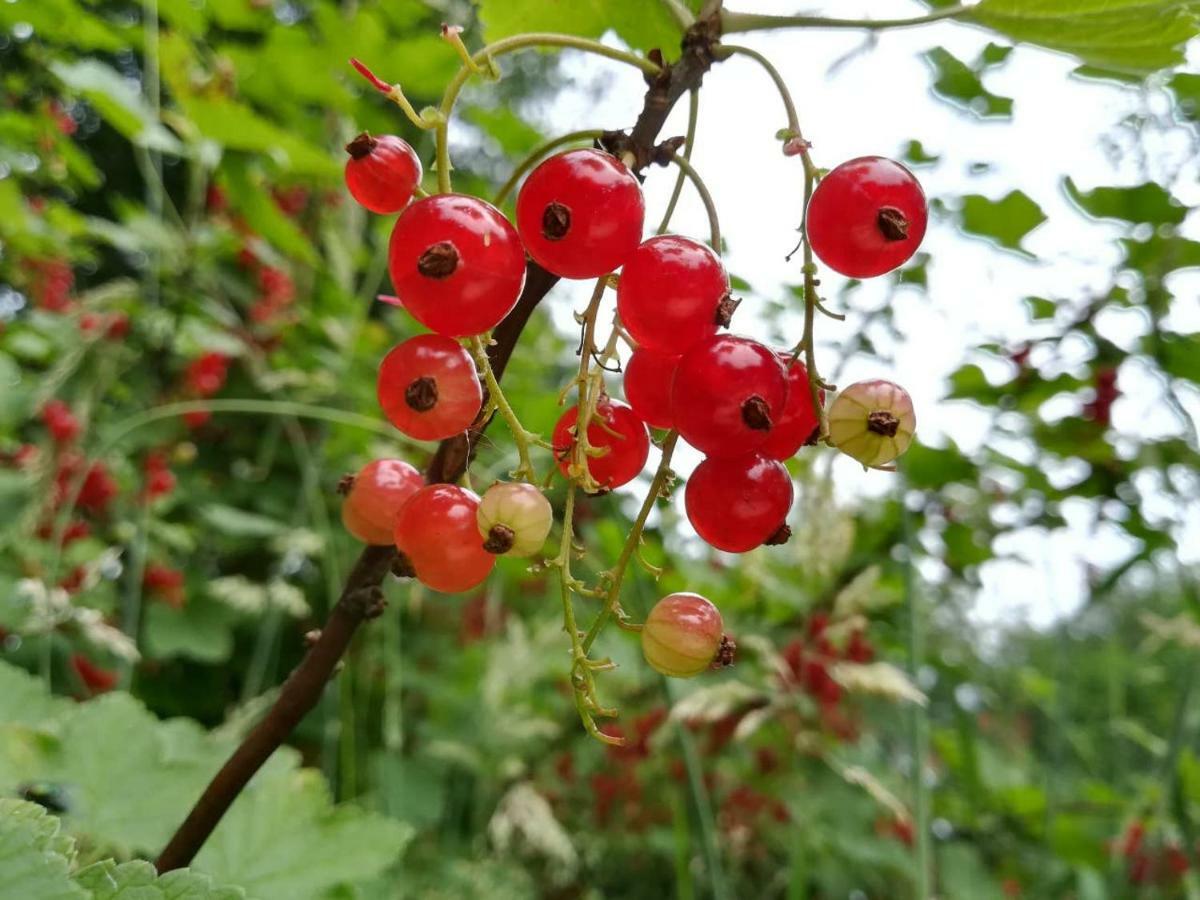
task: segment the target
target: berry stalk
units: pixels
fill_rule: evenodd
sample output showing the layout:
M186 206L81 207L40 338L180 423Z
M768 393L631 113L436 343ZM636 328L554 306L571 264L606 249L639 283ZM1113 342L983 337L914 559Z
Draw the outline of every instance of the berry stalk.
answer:
M517 479L530 482L536 481L536 474L529 455L529 446L531 439L536 442L541 440L538 436L524 428L502 390L490 363L483 340L477 336L470 338L470 345L479 370L483 374L488 391L489 401L503 417L511 433L518 452L519 466L510 474Z

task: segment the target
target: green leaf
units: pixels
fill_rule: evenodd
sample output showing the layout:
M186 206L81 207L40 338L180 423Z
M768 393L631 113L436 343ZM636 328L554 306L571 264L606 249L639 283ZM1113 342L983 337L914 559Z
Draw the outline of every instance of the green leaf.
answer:
M1165 373L1171 376L1185 379L1200 384L1200 333L1182 334L1162 333L1156 344L1148 339L1147 351L1154 351Z
M298 175L308 175L328 181L334 180L340 173L340 167L329 154L299 137L293 132L284 130L246 105L229 99L215 99L188 96L179 98L187 116L203 136L227 148L269 155L281 167Z
M11 32L13 25L29 24L40 39L47 42L62 44L82 50L104 50L116 52L128 47L128 38L97 15L84 10L73 0L28 0L22 3L0 3L0 32Z
M118 864L112 860L105 860L82 869L75 877L77 883L91 891L91 900L242 900L247 896L243 890L231 887L215 888L209 876L185 869L169 872L159 877L151 863L139 860Z
M1174 199L1168 191L1157 183L1149 182L1134 187L1098 187L1090 191L1080 191L1072 178L1066 177L1063 183L1068 196L1087 214L1096 218L1111 218L1134 223L1169 224L1179 225L1187 215L1188 209Z
M942 47L936 47L923 54L937 76L933 84L934 93L982 118L1011 118L1013 105L1012 99L993 94L984 87L977 72L973 70Z
M1168 86L1175 97L1178 110L1183 117L1195 121L1200 120L1200 74L1186 73L1177 73L1168 81Z
M528 32L555 32L597 39L612 29L621 40L636 50L661 49L667 58L677 58L682 34L681 29L658 0L651 2L647 0L478 0L479 14L487 41L493 42L501 38ZM694 1L687 4L695 10L700 6Z
M1024 297L1024 301L1028 307L1031 318L1035 320L1045 320L1054 318L1057 310L1057 305L1054 301L1039 297L1034 296Z
M209 526L224 537L237 538L243 537L260 538L271 537L282 533L287 529L284 524L273 519L220 504L209 504L199 509L199 515Z
M0 665L0 723L38 726L43 722L71 709L73 705L67 699L51 696L47 691L45 682L12 665Z
M1155 234L1146 240L1122 239L1121 243L1127 253L1123 265L1127 268L1138 272L1161 276L1178 269L1200 267L1200 242L1177 236L1162 236Z
M68 836L60 833L60 823L41 806L26 801L0 798L0 900L87 900L88 894L70 881L69 870L75 854L74 843Z
M926 149L921 141L915 140L911 140L906 144L902 154L903 160L912 166L916 166L927 165L935 163L940 159L940 155L929 153Z
M146 610L143 639L145 653L153 659L167 659L177 657L189 658L201 663L216 664L229 659L233 649L233 638L228 615L221 606L208 602L203 598L191 598L183 609L178 610L160 603L153 604Z
M143 99L136 84L118 73L115 69L93 59L86 59L71 63L53 62L50 69L70 89L87 98L103 118L117 131L135 144L151 149L177 154L181 152L183 146L157 119L154 113Z
M964 196L961 212L962 229L968 234L990 239L1002 247L1029 255L1021 245L1022 239L1047 219L1040 206L1021 191L1015 190L997 201L975 194Z
M1184 61L1183 47L1198 31L1196 14L1200 6L1193 0L1034 0L981 0L965 17L991 28L1018 42L1034 44L1073 55L1096 66L1140 72L1148 72L1180 64Z

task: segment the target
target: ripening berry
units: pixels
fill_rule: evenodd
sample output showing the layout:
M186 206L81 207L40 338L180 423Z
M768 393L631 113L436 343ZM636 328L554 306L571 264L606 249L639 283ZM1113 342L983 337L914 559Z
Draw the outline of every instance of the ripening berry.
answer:
M160 498L170 494L175 487L176 479L169 466L166 456L162 452L154 451L147 455L143 465L143 470L145 478L144 497L149 500Z
M514 557L530 557L541 550L550 532L553 520L553 512L550 503L539 489L530 483L496 483L485 492L480 502L477 517L478 531L484 542L482 547L490 553Z
M892 462L908 449L915 431L915 416L911 398L904 389L888 381L873 380L855 383L840 392L829 409L829 438L834 447L868 467L878 467Z
M626 166L612 155L594 149L577 149L558 154L539 164L528 177L519 193L516 205L517 229L529 255L548 272L567 278L595 278L609 273L623 265L640 242L644 223L644 203L639 183Z
M363 131L345 146L349 155L345 168L345 182L350 193L364 208L379 214L397 213L407 205L422 177L422 167L419 159L409 144L400 138L392 135L372 136Z
M927 204L919 182L907 168L889 159L871 155L841 163L822 178L813 193L807 212L807 229L813 251L829 267L846 276L860 278L882 275L907 261L921 244L927 226Z
M587 468L593 480L603 489L612 489L628 483L642 471L649 454L649 431L644 423L626 403L602 395L597 402L595 414L587 429L587 441L592 448L607 450L602 455L586 457ZM575 439L573 430L578 417L578 406L573 406L561 416L553 431L553 446L560 470L569 477Z
M634 351L624 370L624 390L627 401L640 418L653 427L668 429L674 426L671 410L671 386L680 357L661 354L640 348Z
M191 362L185 371L185 380L188 388L192 394L202 397L207 397L219 392L224 385L227 377L229 358L220 352L207 352Z
M777 355L787 371L788 393L786 405L760 450L765 455L781 461L789 459L803 446L816 436L819 426L819 419L813 404L806 368L798 359L790 364L791 352L781 351ZM823 405L825 396L824 391L820 390L818 395Z
M395 544L411 563L416 576L423 584L437 591L449 593L465 591L481 583L494 568L496 556L483 549L479 536L477 518L480 499L473 492L455 485L428 485L415 493L402 508L397 518L394 533Z
M402 305L420 322L432 330L451 338L482 333L496 326L515 305L523 287L525 275L525 253L515 229L498 209L478 198L455 194L440 194L413 202L397 220L389 243L389 269L394 289Z
M664 675L684 678L693 677L708 669L716 657L723 638L723 621L717 608L706 598L694 593L681 592L667 595L655 605L648 616L641 632L642 649L647 663L656 671Z
M62 401L55 399L47 402L42 410L42 418L54 441L59 444L65 444L74 441L79 435L81 428L80 424L68 405Z
M385 415L404 434L418 440L441 440L460 433L468 428L479 413L482 402L482 390L474 363L469 353L453 339L434 334L425 334L409 339L391 350L380 364L376 393Z
M342 505L342 520L348 531L359 540L372 545L386 546L393 543L396 518L405 502L424 486L424 480L418 470L405 461L394 459L383 459L369 462L353 477L353 481Z
M184 590L185 576L182 571L160 563L152 563L147 566L143 575L143 586L147 593L176 609L182 609L186 602L186 595Z
M728 458L708 457L698 466L688 480L685 492L685 505L688 519L701 537L713 547L729 552L746 552L765 543L780 542L788 537L785 520L793 499L793 485L787 471L780 462L758 453Z
M70 656L70 665L73 671L90 693L95 694L104 693L112 690L118 685L120 678L117 672L100 667L83 655L77 653Z
M723 265L712 250L689 238L673 235L661 235L646 240L631 254L622 270L618 285L617 303L621 322L639 346L664 354L679 354L715 333L719 324L728 325L728 312L722 301L727 300L730 286Z
M675 428L689 444L709 456L741 456L761 448L771 435L774 426L785 410L788 388L785 371L774 351L748 338L723 335L714 337L694 347L681 358L672 386L672 410Z

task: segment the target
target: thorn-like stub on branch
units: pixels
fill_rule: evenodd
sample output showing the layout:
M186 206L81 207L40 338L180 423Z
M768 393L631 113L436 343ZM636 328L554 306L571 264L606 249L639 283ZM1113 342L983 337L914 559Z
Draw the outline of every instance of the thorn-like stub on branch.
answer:
M375 148L377 144L377 140L368 133L364 131L359 134L344 146L346 151L353 159L361 159L369 155Z
M496 555L504 554L512 548L515 541L515 532L510 528L501 524L496 524L490 529L486 540L483 544L483 550Z
M456 269L460 259L458 251L453 244L447 241L440 241L427 248L418 259L417 266L419 273L429 278L442 279L450 276Z
M785 543L792 537L792 531L786 523L781 525L769 538L763 543L768 546L777 546Z
M869 413L867 419L867 430L875 434L887 437L894 437L898 430L900 421L893 413L883 410L877 410Z
M727 292L719 302L714 319L716 326L727 329L730 325L732 317L742 301L742 298L735 299Z
M907 218L902 211L895 207L885 206L879 209L877 216L877 224L880 231L888 241L898 241L905 240L908 236L908 228L909 224Z
M719 669L728 667L734 664L737 646L733 638L727 634L723 634L716 654L712 664L712 669Z
M651 89L665 89L671 79L671 64L666 61L660 48L653 48L647 52L647 58L659 68L658 72L653 74L649 73L644 73L644 80Z
M547 240L556 241L563 239L569 233L571 222L571 213L570 208L554 200L545 207L542 218L542 234Z
M416 574L415 569L407 556L402 552L397 551L396 555L392 562L391 567L392 574L398 578L415 578Z
M422 376L410 382L405 392L405 400L407 405L416 412L426 412L434 407L438 400L438 389L436 379L430 376Z
M659 143L654 149L652 161L656 164L664 167L670 165L674 156L686 142L686 138L682 136L676 136L665 140Z
M320 639L323 632L319 629L311 629L304 634L304 641L307 647L313 647Z
M343 497L348 496L352 489L355 482L355 474L345 474L339 480L336 489L337 493Z
M742 418L745 424L750 428L757 431L769 431L773 425L769 407L765 400L757 395L753 395L742 404Z

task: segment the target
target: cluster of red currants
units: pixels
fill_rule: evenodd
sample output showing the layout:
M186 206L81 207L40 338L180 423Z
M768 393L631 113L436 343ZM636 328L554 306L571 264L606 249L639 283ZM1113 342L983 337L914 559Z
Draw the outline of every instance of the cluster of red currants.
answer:
M477 197L447 193L412 200L423 173L418 157L403 139L362 133L347 145L346 184L358 203L378 214L400 213L389 240L389 267L397 303L432 332L408 339L388 352L379 369L378 398L385 415L401 432L417 440L442 440L462 433L478 420L485 397L475 359L459 339L488 333L515 307L525 282L526 254L547 271L564 279L604 278L619 270L616 312L635 349L623 375L628 404L602 393L589 411L582 455L578 405L565 412L554 429L552 445L561 472L580 483L610 491L640 474L649 455L650 426L672 430L707 457L686 483L686 515L700 536L715 548L735 553L786 540L793 487L783 462L821 434L824 397L794 353L771 348L745 336L721 334L736 307L727 273L714 251L684 236L665 234L643 240L644 204L639 181L621 160L601 150L579 149L557 154L535 167L518 193L515 228L497 208ZM456 485L425 485L417 470L401 460L369 463L349 486L343 516L349 531L370 544L395 544L418 580L439 591L463 591L486 579L498 554L528 556L540 551L552 524L552 509L538 488L526 483L497 483L482 498ZM855 278L881 274L908 260L923 238L926 222L925 197L911 173L895 162L873 157L849 161L822 178L807 211L812 249L831 267ZM886 382L863 382L841 393L827 414L829 441L867 466L884 466L905 450L915 428L911 402L903 390ZM642 633L647 660L671 676L695 675L724 653L720 614L697 594L673 594L656 605Z

